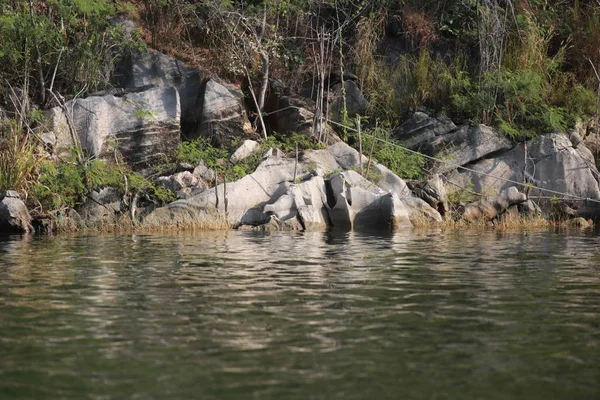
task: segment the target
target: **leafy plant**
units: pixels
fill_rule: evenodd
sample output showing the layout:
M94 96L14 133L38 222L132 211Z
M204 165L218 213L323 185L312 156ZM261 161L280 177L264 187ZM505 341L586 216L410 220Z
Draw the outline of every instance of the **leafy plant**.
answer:
M402 148L401 143L391 138L390 127L385 127L365 131L363 138L363 154L368 157L371 148L373 148L373 159L378 162L384 165L401 178L408 179L420 179L424 177L424 168L427 160L420 154L410 152ZM372 179L378 179L376 175Z

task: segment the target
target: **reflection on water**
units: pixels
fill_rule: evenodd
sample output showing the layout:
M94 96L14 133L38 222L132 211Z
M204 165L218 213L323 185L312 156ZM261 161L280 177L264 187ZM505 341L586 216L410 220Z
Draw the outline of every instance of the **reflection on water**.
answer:
M312 399L412 398L417 399L600 399L600 238L590 235L565 235L553 233L435 232L371 235L352 233L292 233L270 234L221 232L196 234L112 236L100 235L3 239L0 250L0 398L139 399L235 398Z

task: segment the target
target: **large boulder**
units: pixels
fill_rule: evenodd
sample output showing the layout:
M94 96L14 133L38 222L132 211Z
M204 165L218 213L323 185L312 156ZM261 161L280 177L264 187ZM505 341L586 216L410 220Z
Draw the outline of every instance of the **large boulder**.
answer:
M361 160L360 152L343 142L339 142L327 148L338 164L344 169L350 169L359 170L362 163L365 170L369 159L363 155ZM376 162L371 162L370 168L379 177L377 185L381 189L395 193L399 197L411 195L411 192L405 182L386 167Z
M229 146L235 138L241 136L251 137L258 139L258 135L252 128L247 116L244 104L244 96L241 90L233 85L226 84L215 78L210 78L203 84L201 92L201 114L199 118L199 124L195 136L208 137L212 138L215 144L222 146Z
M409 217L409 212L404 204L400 202L396 194L386 192L365 179L354 171L345 171L331 175L330 182L331 197L328 202L330 219L334 228L345 230L382 230L395 231L413 226Z
M33 228L31 224L31 217L27 208L20 198L19 194L14 191L5 191L0 193L0 233L26 233L33 232Z
M117 148L126 161L136 168L142 168L149 165L166 154L172 154L180 142L180 119L181 111L178 92L174 87L161 87L117 97L112 95L98 96L72 100L66 103L66 108L71 120L77 138L82 148L89 156L114 160L114 152ZM46 144L58 156L67 156L74 144L67 117L62 107L55 107L47 112L47 129L42 138Z
M444 114L437 117L432 117L423 112L415 112L398 127L392 131L392 136L401 141L403 145L414 150L428 150L428 143L438 136L445 135L457 129L456 125L447 117Z
M533 187L529 191L529 197L534 198L541 197L540 205L547 207L550 203L547 198L555 196L567 200L578 200L585 199L600 200L600 191L598 183L599 172L589 159L587 149L581 143L574 147L571 141L562 133L545 134L524 144L520 144L510 151L466 165L470 170L457 170L447 174L447 179L455 185L462 187L467 187L471 186L474 191L490 195L496 194L509 187L522 182L532 183ZM525 168L525 158L528 162Z
M324 230L331 225L326 205L327 200L326 193L326 185L322 176L315 176L299 184L291 185L286 193L280 197L273 204L267 204L264 208L264 212L269 215L275 215L279 220L284 221L295 218L297 218L305 231L320 231Z
M179 93L181 105L181 114L182 126L184 133L190 132L193 134L200 121L201 105L202 98L200 98L202 83L206 75L198 69L188 66L181 61L152 49L146 51L133 53L123 59L118 66L114 74L115 85L122 87L129 91L139 91L154 87L175 87Z
M332 93L331 106L332 119L338 123L342 122L342 112L344 105L344 95L345 97L345 104L347 115L348 117L353 118L358 115L363 115L366 113L368 102L354 80L347 80L342 83L336 83L330 87L330 93Z
M510 150L514 145L505 137L490 127L483 125L478 125L473 127L463 126L456 130L436 137L427 144L430 153L440 160L434 165L434 170L439 173L446 173L456 168L456 166L463 166L465 165L497 153Z
M307 137L314 137L318 136L318 132L314 132L314 118L315 102L310 99L295 95L288 94L280 85L271 84L273 91L265 108L265 122L271 131L276 132L282 135L289 135L295 133L303 135ZM329 144L338 143L340 139L329 125L324 125L320 139L324 143Z
M77 214L88 222L95 221L100 221L113 218L122 210L122 194L116 189L109 187L104 187L90 192L83 203L77 207Z

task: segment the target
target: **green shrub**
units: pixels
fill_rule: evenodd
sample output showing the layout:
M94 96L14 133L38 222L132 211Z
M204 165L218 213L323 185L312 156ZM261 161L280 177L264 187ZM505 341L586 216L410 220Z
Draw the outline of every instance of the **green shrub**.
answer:
M47 161L42 162L38 170L38 179L31 192L33 200L44 209L48 211L74 207L84 202L90 191L108 187L114 188L123 194L130 195L138 191L143 191L160 203L164 204L176 199L172 192L161 186L156 186L147 179L122 164L118 165L112 165L100 160L91 160L82 165L77 164L75 154L67 159L58 163Z
M390 127L384 127L365 131L365 134L361 136L363 142L362 147L364 156L368 157L373 146L373 159L387 167L398 176L404 179L422 179L425 175L424 169L426 162L426 158L419 154L410 152L401 148L401 143L391 138ZM358 146L357 140L354 147ZM376 180L377 177L370 177Z

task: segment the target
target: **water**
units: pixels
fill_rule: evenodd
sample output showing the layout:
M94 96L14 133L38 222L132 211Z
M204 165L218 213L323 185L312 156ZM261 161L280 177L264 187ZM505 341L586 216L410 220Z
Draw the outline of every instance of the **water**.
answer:
M265 234L231 232L171 235L90 235L1 239L0 248L0 399L524 399L600 399L600 237L589 234L467 232L455 233L436 232L371 235L352 233L305 233Z

